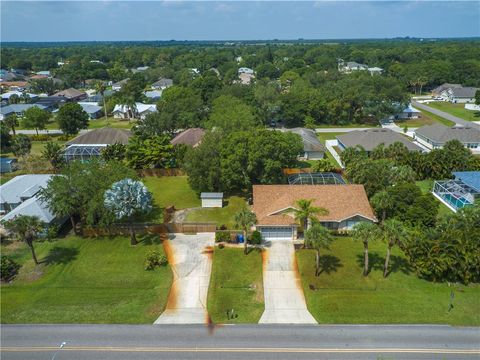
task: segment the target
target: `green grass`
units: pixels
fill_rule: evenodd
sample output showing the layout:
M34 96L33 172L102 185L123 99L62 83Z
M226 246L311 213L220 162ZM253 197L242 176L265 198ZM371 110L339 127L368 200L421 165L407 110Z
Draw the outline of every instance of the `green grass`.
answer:
M326 140L331 140L336 139L336 136L341 135L346 133L344 132L331 132L327 133L317 133L317 136L321 143L324 144Z
M257 323L259 320L264 310L262 268L262 256L259 250L252 250L249 254L245 256L242 248L228 248L220 249L216 246L213 257L213 264L208 296L208 311L214 323ZM234 319L228 319L227 312L232 309L239 316Z
M458 117L465 120L470 121L480 121L480 111L474 111L465 109L464 104L456 104L448 102L431 102L426 105L431 107Z
M315 128L367 128L380 127L380 125L378 124L359 124L351 123L353 124L343 125L315 125Z
M370 246L370 264L373 269L367 277L362 276L363 256L363 245L348 238L337 238L332 245L330 251L323 251L322 259L327 265L327 269L321 273L319 277L314 276L315 254L313 250L297 250L297 259L308 308L319 323L353 323L357 324L368 323L397 323L471 325L480 326L480 288L478 284L468 286L454 285L450 287L445 283L433 283L418 278L409 268L403 255L399 249L394 250L392 256L392 272L385 280L382 275L382 268L387 245L373 242ZM449 307L451 290L455 291L454 308L449 312ZM315 290L309 289L312 284Z
M47 141L32 141L31 143L32 147L31 148L30 155L41 155ZM12 152L4 153L6 152L2 153L1 152L2 157L15 157L13 153ZM53 140L51 141L58 143L62 148L65 143L65 141Z
M40 261L45 262L35 268L29 252L23 244L16 243L2 248L2 253L10 254L23 265L16 279L10 284L3 284L1 300L2 323L152 323L162 312L166 303L172 280L172 274L169 266L146 272L143 267L146 254L154 249L164 252L157 236L146 237L143 242L134 247L129 245L129 239L122 237L89 239L73 237L51 242L36 243L35 247Z
M396 120L395 122L398 126L403 128L404 126L416 128L437 123L443 124L447 126L452 126L456 124L451 121L430 112L423 110L418 109L421 111L421 117L416 119L400 120Z
M433 187L433 180L429 179L425 180L419 181L414 182L421 190L424 194L429 193L432 191ZM452 214L452 210L449 209L446 205L441 202L437 200L438 201L440 205L439 207L438 216L441 217L445 215Z
M227 199L228 204L222 208L204 208L192 211L187 216L186 221L197 222L216 222L219 226L226 225L228 229L233 229L235 224L234 218L235 214L247 205L244 199L236 196L233 196Z
M106 121L104 116L100 118L95 120L90 120L89 123L89 129L96 129L106 127L125 129L129 129L133 127L133 126L136 122L135 120L130 122L127 121L129 120L122 120L111 117L108 117Z
M182 209L201 206L201 202L199 198L189 185L187 176L180 176L150 177L148 176L141 179L143 182L152 193L155 204L163 208L174 205L176 209Z

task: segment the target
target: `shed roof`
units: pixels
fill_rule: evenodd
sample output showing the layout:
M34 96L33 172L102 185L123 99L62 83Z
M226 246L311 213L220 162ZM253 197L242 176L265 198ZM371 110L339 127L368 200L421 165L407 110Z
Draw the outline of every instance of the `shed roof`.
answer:
M343 144L347 148L359 146L363 147L367 151L371 151L380 144L384 144L384 146L388 146L396 142L399 142L403 144L411 151L421 151L422 149L418 146L414 144L403 136L389 129L380 128L378 129L371 129L351 131L337 136L337 140Z
M223 197L223 193L219 192L202 192L201 195L201 199L222 199Z
M303 128L294 128L285 130L297 134L301 136L304 148L304 151L309 152L321 152L326 150L325 146L320 142L314 130Z
M101 128L95 130L89 131L80 135L66 143L67 146L72 145L98 145L96 144L111 145L117 143L124 144L128 144L129 139L132 135L130 131L122 129L108 128Z

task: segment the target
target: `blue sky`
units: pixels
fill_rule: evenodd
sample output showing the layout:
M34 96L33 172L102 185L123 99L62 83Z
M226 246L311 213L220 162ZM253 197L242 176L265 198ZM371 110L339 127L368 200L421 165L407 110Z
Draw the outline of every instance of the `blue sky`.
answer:
M1 41L60 41L143 40L211 40L298 39L385 38L410 36L419 37L480 37L480 1L318 1L314 2L272 1L224 1L218 2L196 1L5 1L1 0Z

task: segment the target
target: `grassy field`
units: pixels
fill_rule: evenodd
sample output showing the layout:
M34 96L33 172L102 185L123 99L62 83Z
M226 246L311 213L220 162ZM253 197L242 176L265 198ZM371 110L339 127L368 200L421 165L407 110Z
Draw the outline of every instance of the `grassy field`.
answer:
M110 116L106 120L104 116L98 119L89 120L89 129L94 129L106 127L128 129L132 128L135 124L137 120L133 120L130 122L127 120L116 119L116 118ZM56 117L52 117L47 124L46 127L47 130L59 129L59 126L55 118ZM22 130L27 129L20 120L20 126L16 129Z
M208 311L214 323L257 323L262 315L264 308L262 271L262 258L261 253L257 250L252 250L246 257L243 253L243 249L237 248L228 248L220 249L216 247L214 252L212 272L209 289L208 298ZM227 312L233 309L237 317L233 319L228 319Z
M378 124L349 124L347 125L316 125L315 128L367 128L380 127L380 125Z
M480 112L465 109L464 104L456 104L448 102L439 102L431 102L426 105L453 115L465 120L470 121L480 121Z
M325 267L319 277L314 276L315 254L313 250L297 250L297 259L308 308L319 323L354 323L358 324L369 323L398 323L470 325L480 326L480 284L465 286L442 283L433 283L420 279L412 272L400 250L394 249L391 260L391 273L385 280L382 275L382 268L387 245L373 242L370 246L370 262L372 270L367 277L362 276L363 254L363 245L348 238L337 238L329 251L323 251L321 260ZM449 312L450 297L451 291L454 291L453 309Z
M186 220L193 222L217 222L218 226L225 225L229 229L233 229L235 224L234 223L234 218L235 214L247 205L244 199L236 196L233 196L227 199L228 204L222 208L205 208L192 211L187 216Z
M169 266L146 272L143 267L146 254L154 249L164 252L157 236L151 236L143 239L142 243L134 247L129 246L129 239L121 237L91 239L72 237L52 242L42 242L35 245L41 265L35 267L29 251L23 244L17 243L2 247L2 253L11 255L23 265L16 279L11 283L2 285L1 307L2 323L151 323L163 312L172 281L172 274Z
M416 181L415 184L422 190L423 194L431 192L433 188L433 180L427 179L428 180ZM439 201L439 205L440 203L439 209L438 216L444 216L442 215L452 214L452 211L445 205Z
M343 132L330 132L328 133L317 133L317 136L322 144L325 144L326 139L327 140L332 140L337 138L335 137L342 134L346 134Z
M194 191L193 191L188 183L188 176L147 177L141 179L153 195L154 201L157 205L163 208L169 206L174 205L176 209L182 209L186 208L197 207L201 205L201 201Z
M423 126L432 124L439 123L443 124L447 126L452 126L456 124L449 120L443 118L439 116L424 110L420 110L421 112L421 117L417 119L400 120L394 121L398 126L404 128L402 127L406 126L410 128L415 128Z

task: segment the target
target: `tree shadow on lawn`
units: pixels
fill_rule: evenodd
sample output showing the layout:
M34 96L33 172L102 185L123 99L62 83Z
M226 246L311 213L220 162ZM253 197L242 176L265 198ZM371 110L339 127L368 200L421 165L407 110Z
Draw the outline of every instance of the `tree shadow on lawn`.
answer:
M56 246L49 250L48 254L41 263L48 265L55 264L66 264L76 259L79 252L77 248L67 247L62 247Z
M412 271L411 267L407 260L400 256L394 255L390 256L389 268L387 276L393 273L400 272L404 274L409 275ZM383 271L385 260L385 256L382 256L375 252L371 252L373 253L369 253L369 265L368 274L373 270L379 271ZM357 254L356 259L357 264L362 270L364 265L364 254Z
M321 255L319 259L320 269L319 275L323 273L325 273L328 275L333 272L337 272L338 268L343 267L343 265L338 257L331 255L326 254L328 255Z

